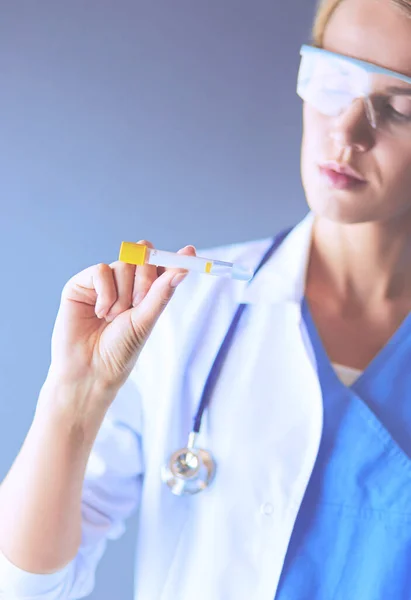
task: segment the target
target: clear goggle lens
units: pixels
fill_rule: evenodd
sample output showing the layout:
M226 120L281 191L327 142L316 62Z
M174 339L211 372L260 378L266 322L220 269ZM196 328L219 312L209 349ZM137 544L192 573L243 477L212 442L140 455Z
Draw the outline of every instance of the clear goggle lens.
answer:
M411 131L411 79L404 76L367 63L308 46L303 46L297 86L297 93L302 99L324 115L337 117L350 107L354 100L359 98L363 99L366 116L371 126L386 133L397 136L410 135Z

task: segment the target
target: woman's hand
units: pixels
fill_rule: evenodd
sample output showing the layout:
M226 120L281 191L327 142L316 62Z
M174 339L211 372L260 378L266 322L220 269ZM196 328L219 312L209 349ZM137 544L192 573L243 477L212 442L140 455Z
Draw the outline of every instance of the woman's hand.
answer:
M63 384L85 385L100 390L117 390L123 385L134 366L139 354L159 317L171 298L176 287L188 272L181 269L166 269L150 265L137 266L117 261L110 264L99 264L89 267L72 277L63 288L60 305L52 336L51 364L48 377ZM194 247L188 246L179 251L180 254L196 256ZM150 242L140 241L143 243L153 247Z

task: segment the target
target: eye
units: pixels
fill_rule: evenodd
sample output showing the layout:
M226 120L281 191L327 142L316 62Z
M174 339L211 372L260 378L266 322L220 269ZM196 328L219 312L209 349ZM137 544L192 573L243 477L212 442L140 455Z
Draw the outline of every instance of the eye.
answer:
M392 96L386 99L383 112L385 114L390 118L394 120L401 121L411 121L411 97L407 96L397 95L396 96Z

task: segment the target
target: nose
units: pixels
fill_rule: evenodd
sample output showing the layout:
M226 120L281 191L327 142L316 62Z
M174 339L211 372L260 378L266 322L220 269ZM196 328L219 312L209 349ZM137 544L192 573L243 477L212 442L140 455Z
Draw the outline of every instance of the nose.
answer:
M369 99L356 98L341 114L333 119L330 133L330 137L341 147L350 147L359 152L365 152L374 144L374 140L372 116L368 105Z

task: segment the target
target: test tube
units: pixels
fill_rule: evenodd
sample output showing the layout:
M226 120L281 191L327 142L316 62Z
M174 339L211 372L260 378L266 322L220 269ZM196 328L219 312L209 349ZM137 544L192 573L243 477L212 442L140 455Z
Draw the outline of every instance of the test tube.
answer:
M145 264L173 268L181 268L190 271L195 271L210 275L226 277L230 277L233 279L247 281L252 278L253 272L245 267L238 264L195 256L188 256L166 251L149 248L147 245L130 242L122 242L119 255L119 260L123 262L140 266Z

